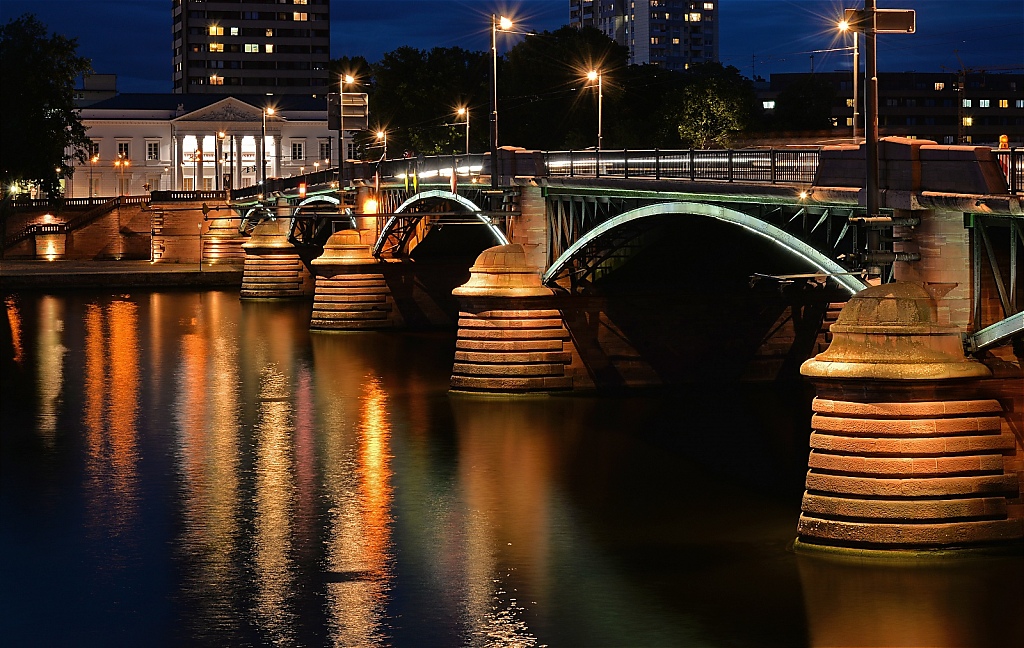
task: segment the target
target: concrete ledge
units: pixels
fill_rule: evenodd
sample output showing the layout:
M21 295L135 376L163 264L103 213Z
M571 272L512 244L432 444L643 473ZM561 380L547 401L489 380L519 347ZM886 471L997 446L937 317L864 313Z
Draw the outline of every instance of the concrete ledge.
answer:
M201 272L198 264L155 264L145 261L80 262L76 261L6 261L0 262L0 287L3 291L26 290L58 290L92 288L114 288L223 287L240 288L242 281L242 268L220 264L212 266L204 265Z

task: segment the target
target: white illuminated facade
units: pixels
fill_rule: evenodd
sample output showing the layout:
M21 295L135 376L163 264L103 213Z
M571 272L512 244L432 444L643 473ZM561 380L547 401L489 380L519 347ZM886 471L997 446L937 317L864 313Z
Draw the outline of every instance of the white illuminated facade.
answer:
M93 144L92 160L76 166L74 175L65 182L66 197L77 198L140 195L159 190L218 190L250 186L260 182L259 159L264 158L266 178L297 175L332 166L332 149L336 134L327 129L326 100L300 96L242 97L188 96L169 94L124 94L82 109L82 121ZM274 107L274 114L264 118L264 109Z
M598 29L621 45L629 49L629 64L649 64L673 70L685 70L689 65L719 60L718 30L719 0L696 1L688 0L570 0L570 25L580 28L590 26Z

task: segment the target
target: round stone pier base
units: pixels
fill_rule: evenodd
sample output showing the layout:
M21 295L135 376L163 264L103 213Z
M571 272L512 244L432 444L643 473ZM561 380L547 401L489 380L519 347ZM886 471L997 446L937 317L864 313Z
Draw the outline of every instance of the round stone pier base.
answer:
M459 330L451 386L453 391L499 394L545 393L572 389L572 377L565 371L571 360L571 354L564 349L569 336L560 312L552 307L552 291L542 286L539 273L527 264L525 253L521 245L513 244L486 249L473 264L469 281L452 292L460 302Z
M896 283L869 288L851 298L832 328L834 339L828 350L803 364L801 372L812 379L816 388L806 487L798 529L800 547L863 550L924 550L974 548L1021 542L1024 537L1024 519L1008 515L1007 501L1020 499L1018 476L1005 470L1004 459L1016 451L1016 439L1004 424L1000 402L977 396L978 380L990 374L982 363L965 358L957 329L935 325L935 305L924 289L914 284Z
M317 330L354 330L385 329L394 327L394 303L389 288L381 271L382 263L372 256L369 245L362 244L358 230L342 230L332 235L325 244L324 253L311 262L316 273L313 310L309 328Z
M211 265L220 264L243 264L247 254L243 248L246 238L239 233L237 225L229 218L217 218L210 221L209 229L203 237L203 263Z
M277 298L290 298L301 297L309 294L311 277L295 247L288 239L289 219L279 218L275 220L266 220L257 225L248 241L242 245L245 255L242 283L240 294L242 299Z

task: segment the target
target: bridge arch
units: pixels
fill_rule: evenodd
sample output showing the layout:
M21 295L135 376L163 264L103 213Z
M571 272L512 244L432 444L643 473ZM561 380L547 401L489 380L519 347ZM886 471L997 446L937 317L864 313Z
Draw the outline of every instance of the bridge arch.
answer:
M401 216L415 204L430 199L441 199L453 201L464 208L488 228L494 237L497 245L507 245L509 242L503 231L487 216L483 214L483 210L472 201L456 193L444 190L435 189L420 192L406 199L395 211L385 224L373 248L373 255L379 256L387 243L388 239L395 235L400 228L404 231L408 230L425 217L430 215L429 212L419 213L409 212L409 216Z
M782 248L787 252L809 263L822 272L833 275L833 279L853 295L868 286L858 278L848 274L847 270L824 254L794 236L771 224L740 211L719 205L696 202L668 202L643 206L608 219L587 232L560 255L542 276L543 284L551 283L585 247L624 225L645 218L670 214L681 214L708 217L740 227Z

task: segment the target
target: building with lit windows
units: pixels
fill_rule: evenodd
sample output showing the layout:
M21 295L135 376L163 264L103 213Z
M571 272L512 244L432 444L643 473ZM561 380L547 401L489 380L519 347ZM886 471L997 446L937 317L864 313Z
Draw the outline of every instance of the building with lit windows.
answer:
M325 99L293 95L241 95L224 97L210 95L124 94L81 108L82 121L92 142L92 156L65 181L66 197L75 198L144 194L162 190L221 190L255 185L263 178L295 176L333 166L332 149L337 134L328 129ZM260 175L260 158L264 160L265 176ZM274 108L273 115L265 116L266 108Z
M173 64L173 92L181 94L325 94L328 86L327 66L330 56L330 0L172 0Z
M587 26L597 28L618 43L629 49L629 64L650 64L672 70L685 70L689 65L719 60L718 27L718 0L696 2L688 0L570 0L570 25L580 28Z

